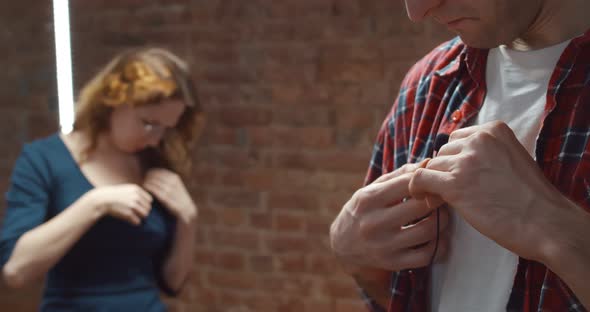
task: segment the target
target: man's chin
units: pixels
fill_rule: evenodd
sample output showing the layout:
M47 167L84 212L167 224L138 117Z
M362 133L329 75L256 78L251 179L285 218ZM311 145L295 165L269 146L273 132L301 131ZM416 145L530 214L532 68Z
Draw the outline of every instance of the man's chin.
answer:
M458 35L462 41L464 43L468 46L473 48L484 49L490 49L498 47L500 44L494 40L486 39L485 40L485 36L478 36L462 34L458 34Z

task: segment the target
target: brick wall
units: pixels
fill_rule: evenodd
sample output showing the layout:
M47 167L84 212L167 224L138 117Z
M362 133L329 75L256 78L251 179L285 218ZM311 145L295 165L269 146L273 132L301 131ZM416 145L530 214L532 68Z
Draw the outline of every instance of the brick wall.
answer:
M20 150L22 142L38 137L47 135L57 130L57 96L55 74L52 10L51 6L32 0L0 1L0 40L2 44L0 62L0 134L2 138L0 145L0 193L5 193L11 168ZM22 291L8 290L0 281L0 311L33 311L37 305L40 292L40 284L34 285ZM0 216L3 215L5 204L3 199L0 203Z
M197 158L198 163L190 187L200 208L201 216L194 274L188 288L178 300L167 300L173 311L363 311L351 279L339 271L329 252L328 235L329 225L345 201L362 182L376 132L392 102L405 72L421 56L450 35L431 25L414 25L408 21L400 1L382 0L129 0L121 1L71 0L75 79L77 88L88 79L115 53L129 47L155 45L170 48L189 61L199 85L201 99L208 116L208 125ZM8 173L22 141L56 131L55 90L51 7L32 0L3 1L0 14L6 30L0 33L10 53L1 59L3 80L0 94L1 130L4 137L0 159L0 185L5 189ZM33 311L38 301L37 286L25 291L0 290L0 311Z

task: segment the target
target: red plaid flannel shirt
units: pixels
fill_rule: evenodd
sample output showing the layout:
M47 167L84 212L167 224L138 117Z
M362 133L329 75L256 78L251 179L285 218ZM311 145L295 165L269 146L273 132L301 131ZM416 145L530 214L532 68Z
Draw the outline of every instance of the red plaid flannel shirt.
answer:
M365 184L369 184L383 174L393 171L406 163L413 163L432 156L435 138L439 134L449 134L454 130L466 125L478 112L484 101L486 92L485 73L488 51L468 47L457 38L438 47L416 64L409 72L403 82L397 99L381 127L373 153ZM545 110L535 153L537 162L548 180L565 195L590 213L590 30L583 35L572 40L560 57L549 83ZM586 311L566 285L542 264L521 258L506 311ZM430 269L425 268L392 273L390 302L386 310L390 312L411 311L430 311L429 284ZM384 311L386 307L379 307L371 298L364 296L371 311Z

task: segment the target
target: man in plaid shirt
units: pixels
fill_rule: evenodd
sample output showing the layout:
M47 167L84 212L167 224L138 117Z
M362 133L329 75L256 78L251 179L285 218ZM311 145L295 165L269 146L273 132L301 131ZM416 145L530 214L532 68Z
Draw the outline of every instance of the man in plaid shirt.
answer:
M364 187L355 192L334 221L330 231L332 248L345 268L357 281L371 311L585 311L590 304L590 186L590 0L404 0L409 16L414 22L430 18L456 32L458 37L438 47L416 64L404 79L398 97L380 129Z

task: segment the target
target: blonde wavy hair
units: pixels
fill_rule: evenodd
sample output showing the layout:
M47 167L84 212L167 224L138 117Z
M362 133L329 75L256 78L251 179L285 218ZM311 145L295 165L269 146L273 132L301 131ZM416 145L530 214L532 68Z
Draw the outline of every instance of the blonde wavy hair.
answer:
M144 168L161 167L169 169L186 178L192 167L192 153L194 144L201 133L205 122L199 101L195 85L186 63L174 54L166 50L157 48L143 48L124 52L118 55L108 64L82 88L77 102L74 126L74 131L83 131L89 134L90 142L83 154L83 159L96 148L99 135L109 129L111 113L117 107L126 104L136 107L144 105L156 105L163 100L175 98L184 100L186 108L174 129L170 129L157 147L144 150L140 154Z

